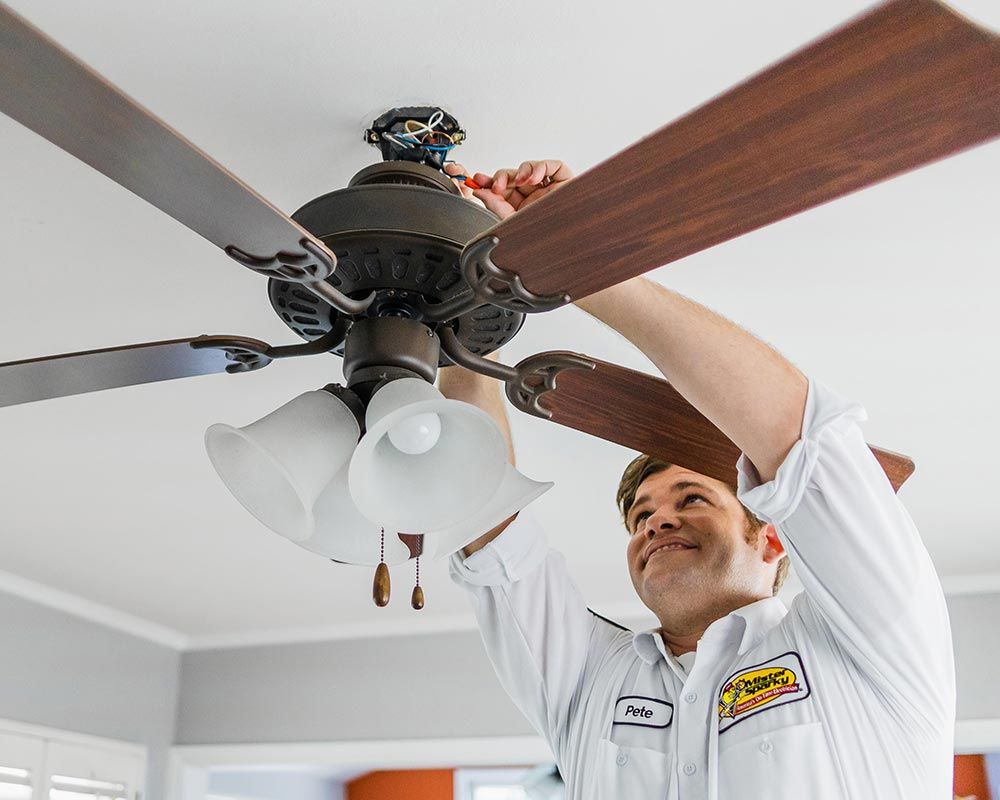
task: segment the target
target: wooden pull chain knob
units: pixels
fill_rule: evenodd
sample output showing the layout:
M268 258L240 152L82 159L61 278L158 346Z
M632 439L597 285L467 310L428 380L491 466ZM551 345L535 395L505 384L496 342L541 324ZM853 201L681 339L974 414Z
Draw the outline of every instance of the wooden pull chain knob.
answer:
M388 566L383 562L377 566L374 577L373 588L373 599L377 607L384 607L389 603L390 593L390 576Z
M424 593L422 588L419 585L414 587L411 597L411 605L413 609L418 610L422 609L424 606Z

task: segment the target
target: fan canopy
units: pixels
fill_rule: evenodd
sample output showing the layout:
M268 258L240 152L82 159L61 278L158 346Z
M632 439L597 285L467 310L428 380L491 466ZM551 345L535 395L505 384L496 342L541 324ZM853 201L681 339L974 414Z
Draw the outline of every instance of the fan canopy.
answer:
M420 320L419 299L434 305L469 292L460 269L460 257L465 244L497 224L498 218L491 212L462 198L452 181L433 168L408 162L392 161L368 166L355 175L348 186L312 200L293 214L292 218L324 243L337 256L337 268L326 282L348 296L361 299L375 291L376 298L365 313L365 317L398 316ZM346 331L352 318L294 282L273 279L268 282L271 305L288 327L305 340L315 340L339 325ZM455 332L460 342L476 355L486 355L510 341L523 325L524 313L483 304L455 317ZM442 351L439 367L452 364ZM331 351L343 356L343 344Z

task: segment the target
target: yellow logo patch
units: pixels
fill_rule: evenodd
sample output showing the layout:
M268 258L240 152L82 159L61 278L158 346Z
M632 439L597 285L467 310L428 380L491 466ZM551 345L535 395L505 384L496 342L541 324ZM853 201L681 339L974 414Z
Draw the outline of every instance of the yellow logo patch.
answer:
M787 653L765 663L746 668L727 679L720 692L718 709L720 733L741 719L767 708L806 698L809 692L800 658L797 653Z

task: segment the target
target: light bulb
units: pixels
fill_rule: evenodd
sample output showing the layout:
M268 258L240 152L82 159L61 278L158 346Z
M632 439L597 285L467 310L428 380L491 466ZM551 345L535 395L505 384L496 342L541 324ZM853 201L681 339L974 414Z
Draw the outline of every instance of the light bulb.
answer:
M414 415L392 426L388 432L388 437L393 445L401 452L413 455L425 453L437 444L441 430L441 424L439 416L435 413L429 412Z

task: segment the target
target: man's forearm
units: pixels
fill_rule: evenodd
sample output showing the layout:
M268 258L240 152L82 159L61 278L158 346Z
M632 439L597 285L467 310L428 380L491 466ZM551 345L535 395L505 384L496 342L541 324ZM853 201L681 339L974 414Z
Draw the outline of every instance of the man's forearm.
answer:
M502 384L495 379L487 377L458 366L443 367L438 374L438 388L446 398L468 402L489 414L501 429L507 443L509 462L514 466L515 458L509 422L502 394Z
M510 427L502 394L502 384L496 380L457 366L450 366L441 369L438 374L438 388L446 398L467 402L487 412L495 421L504 435L507 443L509 464L515 465L515 457ZM467 556L485 546L503 531L516 515L514 515L466 546L462 551Z
M730 321L704 307L645 278L636 278L576 301L576 305L624 335L650 359L681 394L737 444L746 453L765 481L771 479L800 434L808 382L799 370L776 351Z

